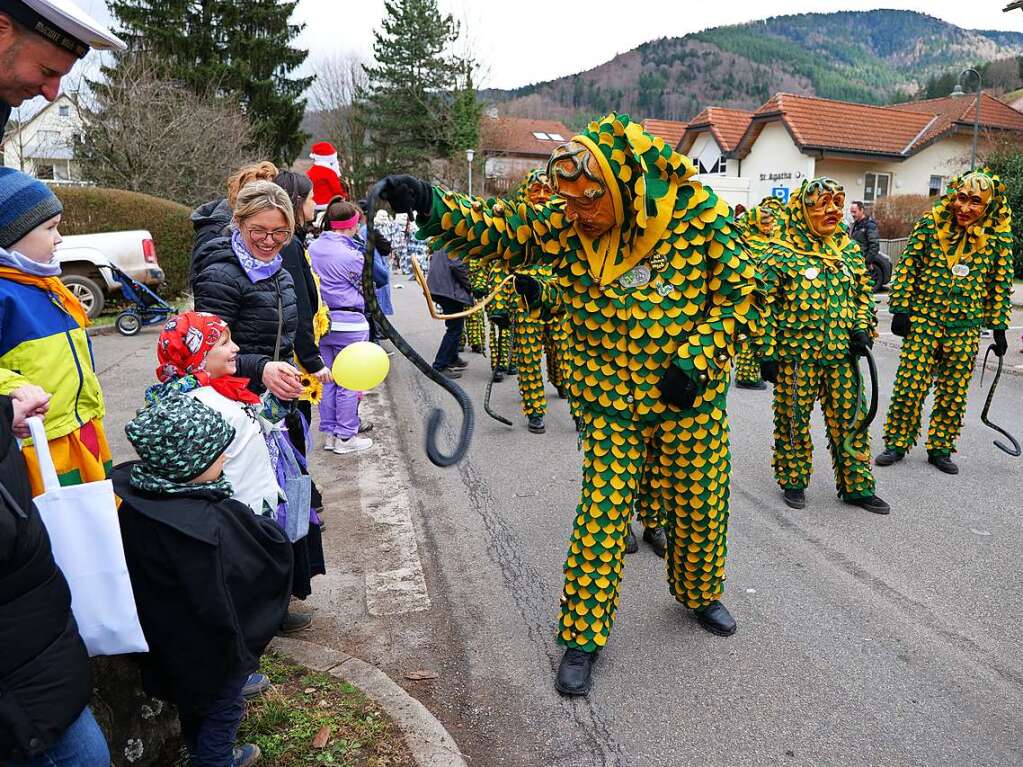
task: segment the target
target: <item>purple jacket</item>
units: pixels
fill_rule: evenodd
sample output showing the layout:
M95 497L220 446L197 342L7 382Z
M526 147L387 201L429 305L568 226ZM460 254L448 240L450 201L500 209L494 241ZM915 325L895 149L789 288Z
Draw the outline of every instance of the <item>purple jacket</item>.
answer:
M361 278L364 261L363 252L357 243L351 238L327 230L309 245L308 249L314 271L320 276L320 290L323 301L332 312L339 310L353 310L361 313L365 311L365 304L361 287Z

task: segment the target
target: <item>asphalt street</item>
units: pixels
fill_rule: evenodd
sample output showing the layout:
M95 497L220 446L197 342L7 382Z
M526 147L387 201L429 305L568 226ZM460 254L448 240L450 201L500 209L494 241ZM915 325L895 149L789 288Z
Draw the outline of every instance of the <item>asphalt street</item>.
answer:
M458 468L438 469L424 460L422 423L428 408L438 404L457 422L450 397L397 356L388 388L404 432L425 543L424 562L432 601L434 662L440 673L428 701L475 764L486 765L998 765L1023 764L1023 582L1019 570L1023 541L1019 491L1023 461L998 452L978 417L984 398L975 378L959 456L961 475L948 477L927 464L920 446L901 464L877 471L878 493L893 505L893 514L881 518L837 501L819 408L814 416L815 472L805 511L784 507L772 476L770 392L733 391L729 394L733 463L726 602L739 622L739 633L725 640L706 633L667 593L663 562L645 546L628 560L617 624L595 670L595 687L587 700L565 701L551 685L561 649L553 642L561 571L578 495L581 459L567 406L548 385L551 406L545 436L527 433L513 378L494 387L493 408L517 422L511 429L485 416L481 403L490 368L483 357L468 354L471 365L460 382L477 405L477 428L471 452ZM441 334L413 282L395 291L398 328L431 361ZM991 418L1023 435L1023 378L1004 375ZM887 335L876 347L882 390L881 412L872 430L875 453L897 361L897 339ZM1013 331L1007 367L1023 363L1017 331Z
M450 397L396 354L386 387L363 405L375 421L375 448L356 457L315 453L312 471L325 489L329 577L314 582L318 622L313 638L377 664L418 697L444 722L473 765L584 767L600 765L1023 765L1023 578L1019 480L1023 462L993 448L994 433L979 422L983 396L976 377L958 457L962 474L949 478L928 465L920 446L896 467L877 470L878 493L893 505L893 514L881 518L837 501L819 410L814 414L815 472L805 511L788 510L772 477L770 392L733 391L729 394L733 463L726 602L740 625L736 636L721 639L705 632L667 593L663 562L644 546L628 559L617 624L596 668L594 689L587 700L562 700L551 685L562 649L554 643L561 569L577 501L581 459L567 405L548 387L551 406L545 436L527 433L514 378L495 386L492 407L516 421L512 429L486 417L481 407L490 365L472 354L461 382L476 405L476 434L467 459L456 468L438 469L425 460L424 419L434 405L444 408L449 440L459 417ZM93 339L108 404L107 426L117 460L132 454L122 432L153 375L155 335L152 329L131 340L112 335ZM396 275L396 326L431 361L443 326L430 320L416 285ZM1023 377L1004 375L991 418L1023 436ZM425 575L427 596L381 591L386 609L371 595L374 569ZM875 348L882 384L881 413L872 429L876 454L897 358L897 339L886 335ZM1011 337L1007 368L1023 364L1017 329Z

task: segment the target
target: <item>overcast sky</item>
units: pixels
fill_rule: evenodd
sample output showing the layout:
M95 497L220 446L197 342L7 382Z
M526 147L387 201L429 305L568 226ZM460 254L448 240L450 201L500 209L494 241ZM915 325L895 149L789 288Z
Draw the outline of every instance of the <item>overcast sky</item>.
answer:
M925 12L965 28L1023 31L1023 11L1001 12L1008 0L807 0L665 0L630 1L594 0L572 6L547 0L515 0L497 3L480 0L438 0L441 10L460 20L472 51L483 68L483 87L510 88L590 69L646 41L660 37L677 36L715 26L745 22L771 15L848 10L864 10L886 7ZM353 53L367 59L372 56L372 33L384 14L384 0L300 0L294 18L307 26L297 43L311 52L303 73L315 72L316 62L324 57ZM87 12L112 24L104 0L74 0Z

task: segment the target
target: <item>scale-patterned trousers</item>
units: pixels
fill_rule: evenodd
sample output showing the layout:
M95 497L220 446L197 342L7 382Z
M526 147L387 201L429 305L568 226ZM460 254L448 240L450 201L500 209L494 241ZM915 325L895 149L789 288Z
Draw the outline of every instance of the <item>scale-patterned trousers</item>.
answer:
M745 383L758 383L761 379L759 361L755 352L752 344L747 342L740 347L736 355L735 365L736 371L736 380Z
M482 310L472 315L466 319L464 327L464 334L466 343L470 348L482 350L485 354L487 341L486 324Z
M526 417L543 416L548 408L542 372L542 362L545 355L548 381L556 388L560 388L565 375L563 345L568 334L562 318L544 320L526 310L519 310L516 321L516 336L515 363L518 369L518 379L523 411Z
M897 373L884 428L884 441L887 448L904 453L916 444L921 425L921 409L924 401L933 384L934 400L930 418L926 448L930 455L949 455L955 452L965 413L968 392L979 344L979 331L975 329L948 329L914 316L909 334L903 339Z
M511 328L502 328L491 322L490 345L490 355L492 371L503 370L507 370L509 363L508 346L511 334Z
M777 382L774 386L774 445L773 466L776 479L782 489L804 489L808 486L812 470L813 445L810 434L810 420L815 401L820 400L824 416L838 493L844 499L851 500L873 496L875 484L871 468L869 435L865 430L855 436L846 449L844 441L850 427L854 425L862 395L862 382L858 382L849 361L824 366L810 361L780 361Z
M695 609L721 598L725 574L730 462L727 421L723 396L679 417L650 424L620 421L604 415L581 411L583 463L582 491L564 570L565 580L558 631L558 643L592 652L606 645L616 613L624 558L624 541L634 502L640 489L648 456L656 455L659 479L655 486L663 511L668 547L666 562L669 591L680 603Z

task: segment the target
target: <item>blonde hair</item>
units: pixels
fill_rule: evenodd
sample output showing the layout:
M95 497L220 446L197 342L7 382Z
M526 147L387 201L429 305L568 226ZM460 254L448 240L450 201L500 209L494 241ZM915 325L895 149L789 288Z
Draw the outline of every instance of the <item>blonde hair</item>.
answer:
M255 181L274 181L279 172L276 166L267 160L262 162L243 166L229 177L227 183L227 203L234 210L240 192L245 186Z
M287 222L288 229L292 232L295 228L295 219L293 206L290 198L284 190L273 182L262 180L249 182L239 191L234 209L234 223L237 228L248 218L270 210L276 210L283 214Z

